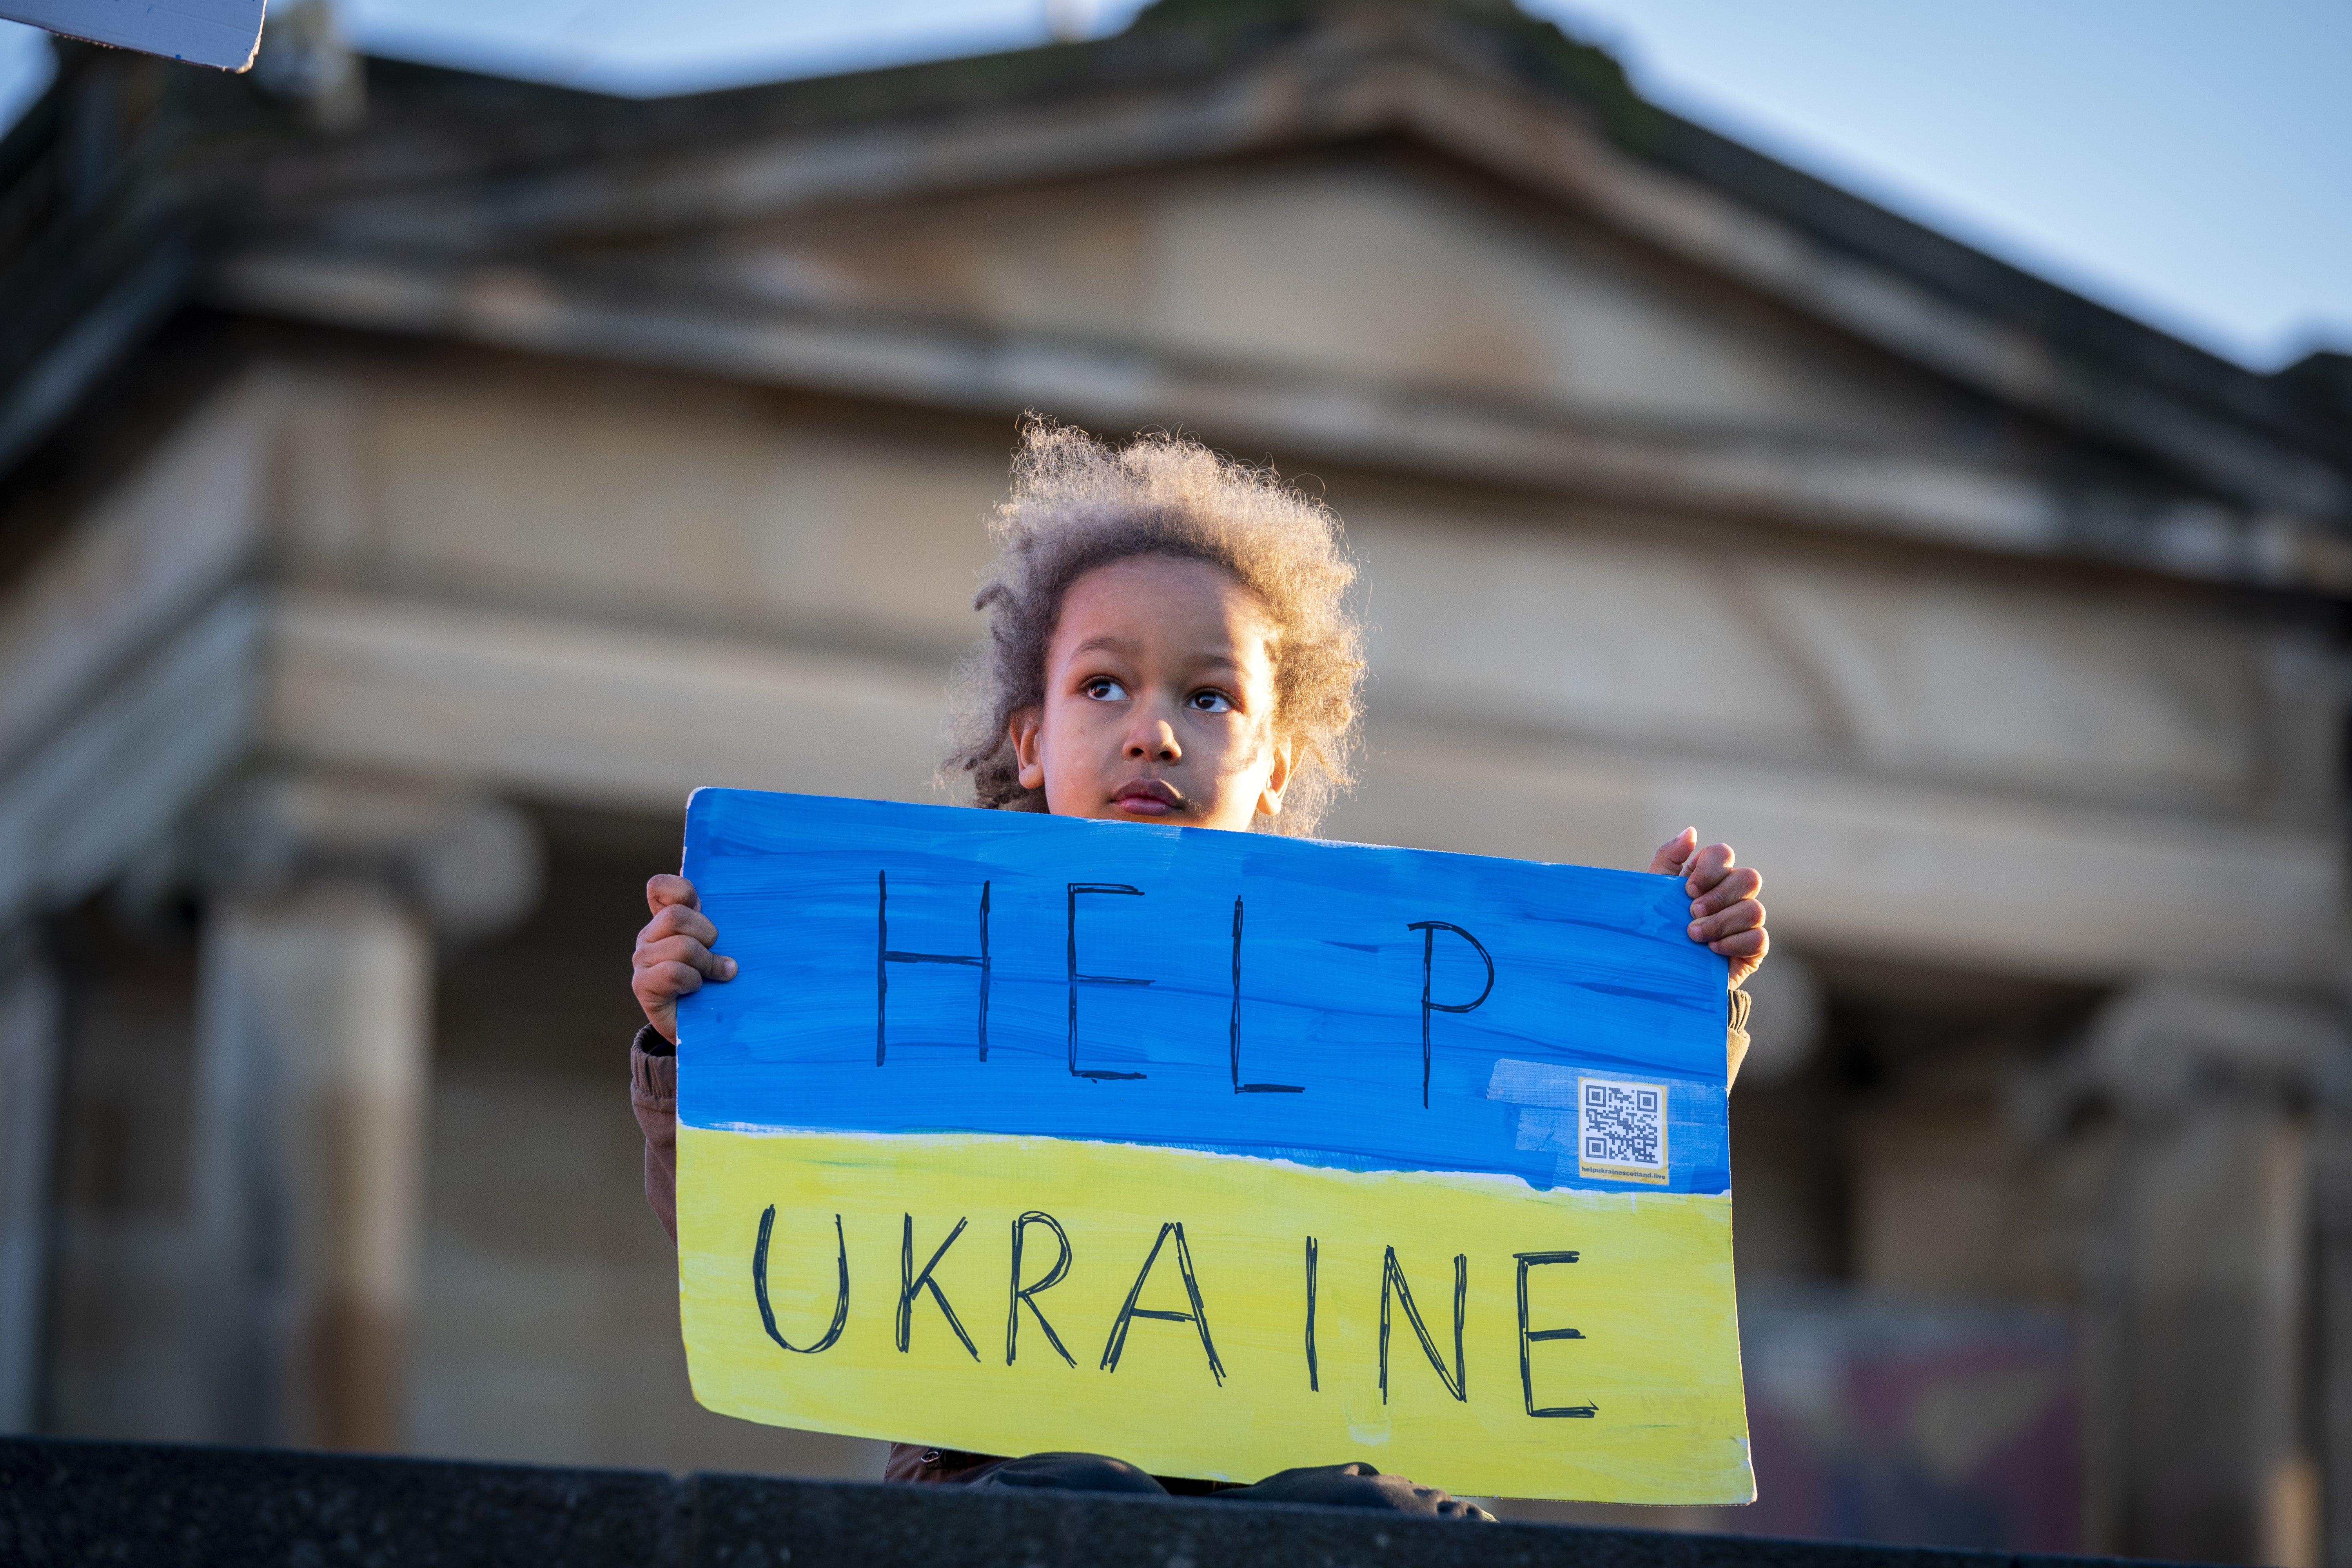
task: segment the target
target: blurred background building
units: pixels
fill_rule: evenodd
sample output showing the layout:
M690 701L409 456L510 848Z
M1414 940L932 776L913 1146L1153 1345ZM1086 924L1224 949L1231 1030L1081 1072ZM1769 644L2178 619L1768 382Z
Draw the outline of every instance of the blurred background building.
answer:
M2346 1041L2346 603L2352 595L2352 359L2330 353L2255 375L1650 106L1607 58L1495 0L1162 1L1117 37L857 75L642 102L351 56L317 5L278 16L250 79L77 47L0 153L0 1422L56 1434L327 1445L556 1461L877 1475L874 1445L752 1427L700 1412L686 1386L667 1244L643 1204L622 1057L635 1022L624 955L698 784L924 800L1015 418L1031 407L1107 433L1177 425L1327 492L1365 560L1374 642L1368 775L1334 837L1633 867L1686 822L1765 868L1776 941L1734 1110L1739 1262L1761 1499L1751 1510L1635 1514L1633 1522L2352 1568L2352 1053Z

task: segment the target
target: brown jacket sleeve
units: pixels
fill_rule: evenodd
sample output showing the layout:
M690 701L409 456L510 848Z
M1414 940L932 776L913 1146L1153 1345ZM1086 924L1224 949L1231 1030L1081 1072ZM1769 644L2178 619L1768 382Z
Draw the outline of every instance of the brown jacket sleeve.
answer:
M644 1136L644 1187L646 1199L675 1246L677 1236L676 1207L676 1091L677 1060L674 1047L648 1024L640 1029L632 1045L630 1056L632 1108Z
M1750 1040L1745 1026L1748 1018L1752 998L1744 990L1733 990L1729 994L1727 1042L1727 1092L1734 1083L1749 1047Z

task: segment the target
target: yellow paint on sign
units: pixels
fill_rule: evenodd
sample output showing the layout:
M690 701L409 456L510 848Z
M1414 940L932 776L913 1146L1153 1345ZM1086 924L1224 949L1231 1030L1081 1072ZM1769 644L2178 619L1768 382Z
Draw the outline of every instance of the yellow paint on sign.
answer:
M1754 1497L1739 1373L1729 1194L1534 1190L1513 1177L1329 1169L1147 1145L984 1135L757 1134L681 1127L679 1257L684 1333L696 1396L711 1410L757 1421L1003 1455L1086 1446L1164 1474L1250 1481L1289 1467L1363 1460L1450 1490L1638 1503L1746 1502ZM766 1312L753 1275L764 1224Z

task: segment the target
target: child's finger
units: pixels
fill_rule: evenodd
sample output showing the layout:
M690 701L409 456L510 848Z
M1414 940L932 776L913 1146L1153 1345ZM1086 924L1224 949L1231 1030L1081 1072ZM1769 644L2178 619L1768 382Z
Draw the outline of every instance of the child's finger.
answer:
M1681 833L1660 847L1654 855L1648 869L1653 874L1675 875L1682 871L1697 842L1696 827L1685 827Z
M703 974L688 964L677 961L647 966L637 971L632 987L642 1004L650 1008L673 1002L676 998L699 991L703 983Z
M646 887L649 910L657 913L667 906L682 905L688 909L698 909L698 894L693 884L684 877L672 874L659 874L650 879Z
M736 970L735 960L713 953L700 942L686 936L673 936L638 945L634 956L635 966L641 970L673 964L688 965L699 974L723 981L731 978Z
M688 936L707 946L714 944L718 936L717 928L707 917L692 907L683 904L671 904L660 909L638 935L640 943L671 935Z
M1713 888L1692 902L1690 913L1696 918L1716 913L1734 902L1755 898L1761 889L1761 875L1751 868L1739 868L1731 871Z
M655 968L668 963L688 963L700 970L706 968L709 956L708 949L691 938L680 935L641 941L633 953L633 967L641 970Z
M1759 927L1708 943L1711 951L1735 960L1760 960L1769 949L1769 931ZM1751 963L1746 966L1745 973L1752 973L1755 964Z
M1716 885L1734 867L1734 854L1728 844L1716 843L1696 850L1686 869L1686 891L1695 899Z
M1757 900L1741 900L1717 913L1691 922L1686 931L1692 940L1711 944L1722 939L1763 927L1766 920L1766 907Z

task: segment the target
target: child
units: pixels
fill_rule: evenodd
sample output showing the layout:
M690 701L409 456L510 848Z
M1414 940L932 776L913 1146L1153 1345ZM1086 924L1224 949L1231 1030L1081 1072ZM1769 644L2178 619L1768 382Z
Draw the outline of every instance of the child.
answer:
M942 773L969 775L979 805L1113 820L1308 833L1331 796L1347 784L1359 714L1361 627L1343 602L1356 570L1341 552L1338 521L1324 506L1183 438L1148 435L1116 451L1080 432L1034 421L1024 427L1011 492L992 527L1001 556L975 606L991 612L991 644L960 681L958 744ZM897 1444L885 1472L894 1481L1116 1491L1215 1493L1224 1498L1366 1506L1459 1518L1491 1518L1476 1507L1360 1463L1290 1470L1248 1488L1159 1480L1115 1458L1054 1453L1008 1460ZM634 988L648 1019L632 1049L633 1100L645 1132L646 1196L675 1240L676 999L737 972L684 878L657 875L647 885L653 917L636 940ZM1768 945L1758 875L1688 829L1656 851L1648 869L1685 877L1691 901L1688 935L1729 958L1734 988L1760 963ZM1731 1071L1745 1050L1746 994L1733 990L1727 1050Z

